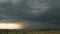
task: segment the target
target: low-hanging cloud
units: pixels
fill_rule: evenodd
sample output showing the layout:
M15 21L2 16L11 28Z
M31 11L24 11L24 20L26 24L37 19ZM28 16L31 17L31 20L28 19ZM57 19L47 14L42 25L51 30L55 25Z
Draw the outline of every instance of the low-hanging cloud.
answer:
M60 26L58 26L58 27L56 25L60 25L59 21L60 22L60 16L59 15L60 15L60 4L59 4L60 2L59 2L60 0L12 0L10 2L8 0L6 0L6 2L4 2L5 0L4 1L3 0L0 0L0 1L3 1L0 3L0 21L25 21L25 20L29 22L27 24L29 24L29 28L35 28L38 29L38 28L56 28L57 27L57 28L60 28ZM49 23L46 25L46 23ZM39 27L37 27L38 25ZM35 22L37 22L35 23ZM31 26L33 26L31 27ZM37 28L36 27L37 27Z

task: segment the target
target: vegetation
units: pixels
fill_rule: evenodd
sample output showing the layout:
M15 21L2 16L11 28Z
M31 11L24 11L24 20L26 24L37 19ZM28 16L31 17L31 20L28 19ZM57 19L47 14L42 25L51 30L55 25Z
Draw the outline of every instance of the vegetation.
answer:
M60 34L60 30L32 30L30 31L26 31L26 34ZM24 32L20 31L10 31L12 32L8 32L8 34L22 34Z

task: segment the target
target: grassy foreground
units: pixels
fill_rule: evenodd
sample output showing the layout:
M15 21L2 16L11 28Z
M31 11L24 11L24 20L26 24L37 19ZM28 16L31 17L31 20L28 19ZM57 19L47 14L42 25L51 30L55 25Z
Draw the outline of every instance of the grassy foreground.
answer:
M60 30L30 30L32 31L27 31L26 34L60 34ZM9 31L8 34L22 34L22 31L17 31L19 30L15 31Z

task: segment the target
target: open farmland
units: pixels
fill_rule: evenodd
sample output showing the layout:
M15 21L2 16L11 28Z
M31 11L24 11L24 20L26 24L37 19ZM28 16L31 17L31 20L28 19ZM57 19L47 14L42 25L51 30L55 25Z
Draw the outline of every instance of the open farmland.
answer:
M30 31L26 31L26 34L60 34L60 30L32 30ZM18 31L18 29L16 32L16 30L14 31L9 31L8 34L22 34L23 32L22 31Z

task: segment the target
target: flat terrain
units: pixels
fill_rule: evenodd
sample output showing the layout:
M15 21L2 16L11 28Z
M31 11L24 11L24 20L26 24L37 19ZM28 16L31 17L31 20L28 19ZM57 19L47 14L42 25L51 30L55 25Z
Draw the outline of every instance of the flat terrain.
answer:
M60 34L60 30L32 30L30 31L26 31L26 34ZM24 32L20 31L16 30L18 31L9 31L8 34L22 34Z

